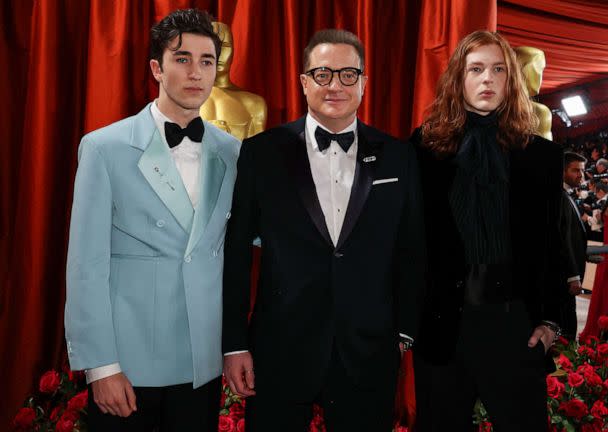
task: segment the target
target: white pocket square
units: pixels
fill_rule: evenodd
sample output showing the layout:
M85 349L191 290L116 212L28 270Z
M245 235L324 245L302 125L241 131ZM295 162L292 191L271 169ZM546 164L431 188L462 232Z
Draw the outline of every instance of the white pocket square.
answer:
M385 179L378 179L373 181L372 185L376 185L380 184L396 182L398 181L398 178L387 178Z

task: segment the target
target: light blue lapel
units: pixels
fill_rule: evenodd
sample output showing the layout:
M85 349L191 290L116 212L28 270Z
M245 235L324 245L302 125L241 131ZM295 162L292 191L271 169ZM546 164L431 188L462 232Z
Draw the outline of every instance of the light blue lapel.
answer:
M154 124L148 107L147 107L154 131L149 144L142 155L138 163L138 167L150 185L181 226L187 233L191 232L193 220L194 212L190 199L184 186L180 175L171 156L167 145L163 142L160 134Z
M226 168L226 164L221 158L217 148L217 144L209 127L206 128L202 143L201 173L200 178L201 185L198 204L194 214L194 220L190 236L185 255L189 255L196 246L205 231L217 202L222 185Z

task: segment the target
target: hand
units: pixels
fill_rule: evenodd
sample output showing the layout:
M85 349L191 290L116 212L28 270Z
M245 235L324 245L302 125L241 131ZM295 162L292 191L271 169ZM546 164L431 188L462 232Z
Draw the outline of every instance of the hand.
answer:
M582 285L580 280L575 280L568 283L568 290L571 295L575 296L582 293Z
M587 222L589 218L588 214L583 212L581 216L581 219L585 222Z
M255 385L255 378L252 355L248 352L241 353L224 356L224 374L232 392L237 395L244 398L255 395L254 387Z
M104 414L108 413L112 415L116 415L122 417L128 417L132 412L137 411L136 402L136 397L131 383L123 373L118 373L91 383L94 400Z
M401 358L402 358L404 354L408 349L404 343L403 342L399 342L398 347L399 345L399 350Z
M536 327L533 333L528 342L528 347L532 348L536 346L539 341L542 341L544 348L545 354L553 343L555 338L555 332L545 325L541 325Z

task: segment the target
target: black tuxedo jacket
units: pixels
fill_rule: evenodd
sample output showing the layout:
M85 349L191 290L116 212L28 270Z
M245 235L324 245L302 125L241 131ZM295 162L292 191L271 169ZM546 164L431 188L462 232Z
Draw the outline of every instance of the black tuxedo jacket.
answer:
M286 385L299 391L286 397L310 397L320 390L333 348L337 350L349 376L361 386L377 386L394 379L398 361L398 332L416 336L418 298L423 288L425 250L423 223L417 164L413 148L358 121L358 150L355 174L348 206L339 240L335 248L330 238L311 174L304 135L305 118L271 129L244 141L241 150L231 212L225 244L223 351L251 350L256 372L256 384ZM262 254L257 296L249 324L251 244L256 235L262 240ZM375 185L376 179L399 179Z
M563 268L562 266L564 283L570 277L577 275L581 276L581 283L584 278L587 254L586 255L587 243L587 234L586 225L581 219L573 201L568 195L566 191L563 191L562 196L561 228L562 232L561 236L564 241L562 250Z
M511 150L510 155L510 229L512 244L512 298L524 301L530 320L530 331L544 319L560 323L559 293L563 288L559 270L561 251L559 224L562 195L562 152L558 145L535 135L525 150ZM464 282L468 273L463 245L451 211L448 196L455 174L455 168L449 159L439 160L429 151L421 146L420 129L412 136L419 158L425 213L426 235L429 246L429 274L422 315L419 338L414 348L430 362L440 364L450 360L459 336L458 331L464 298Z

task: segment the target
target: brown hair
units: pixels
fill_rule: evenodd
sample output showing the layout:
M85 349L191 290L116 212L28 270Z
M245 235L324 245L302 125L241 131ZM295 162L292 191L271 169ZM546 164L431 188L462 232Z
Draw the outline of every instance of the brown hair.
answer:
M196 9L184 9L182 10L175 10L165 17L151 28L150 47L150 58L158 61L162 69L162 59L164 51L168 46L170 41L178 37L177 47L169 48L173 51L177 51L182 45L182 33L191 33L208 37L212 40L216 53L216 58L219 58L222 42L212 26L213 19L207 12Z
M339 29L325 29L317 32L313 35L303 52L303 71L306 72L309 67L310 54L315 47L321 44L327 43L330 44L345 44L350 45L355 48L360 60L360 69L363 70L364 65L365 51L360 39L354 34L348 31Z
M482 46L494 44L502 50L505 61L507 76L505 87L505 98L497 109L498 123L499 129L497 139L503 149L516 148L524 148L537 127L538 119L535 115L526 88L524 77L518 65L514 51L500 34L487 31L475 31L461 40L450 58L446 71L441 75L437 87L435 100L427 111L427 116L422 125L423 145L441 157L454 154L457 150L466 119L466 112L464 102L464 79L467 55L472 51Z

